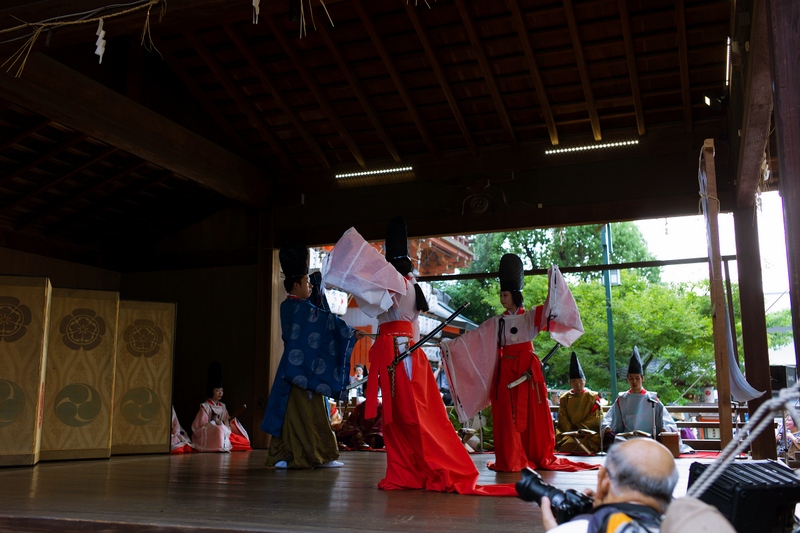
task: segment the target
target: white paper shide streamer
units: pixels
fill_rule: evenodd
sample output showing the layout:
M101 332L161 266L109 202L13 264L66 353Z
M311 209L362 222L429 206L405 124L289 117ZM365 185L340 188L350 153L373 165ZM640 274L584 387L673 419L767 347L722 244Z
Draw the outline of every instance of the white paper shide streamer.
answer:
M104 38L106 33L103 28L103 20L102 17L99 21L98 30L97 28L96 34L98 37L96 41L96 47L95 54L99 56L99 63L102 64L102 61L105 50L106 41Z

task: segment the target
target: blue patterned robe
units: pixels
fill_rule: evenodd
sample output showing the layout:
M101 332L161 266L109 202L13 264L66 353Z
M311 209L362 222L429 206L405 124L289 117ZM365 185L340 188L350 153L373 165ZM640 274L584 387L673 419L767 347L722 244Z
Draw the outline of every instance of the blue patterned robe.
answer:
M334 314L311 304L308 299L288 298L281 304L280 313L284 351L276 373L261 429L274 436L280 436L290 392L292 385L330 397L337 397L349 385L350 358L355 342L354 329Z

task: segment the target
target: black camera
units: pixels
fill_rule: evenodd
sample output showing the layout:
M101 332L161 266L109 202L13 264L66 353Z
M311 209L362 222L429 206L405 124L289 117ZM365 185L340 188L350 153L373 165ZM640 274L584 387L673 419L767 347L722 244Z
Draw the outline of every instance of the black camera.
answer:
M539 474L529 467L521 471L523 478L516 483L516 490L520 498L526 501L534 501L541 506L541 498L546 496L550 499L552 511L559 525L579 515L591 512L593 508L593 500L588 496L573 489L563 491L545 483Z

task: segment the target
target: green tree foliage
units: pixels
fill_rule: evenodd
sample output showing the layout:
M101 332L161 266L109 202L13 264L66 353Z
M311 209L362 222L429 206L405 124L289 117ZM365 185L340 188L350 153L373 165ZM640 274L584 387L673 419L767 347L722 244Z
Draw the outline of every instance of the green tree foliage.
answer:
M592 225L550 229L541 229L474 235L472 245L476 258L465 273L482 273L497 272L501 256L506 253L514 253L520 256L526 269L545 269L552 265L576 267L602 264L601 225ZM463 280L457 283L441 282L436 286L449 294L456 307L467 301L471 304L463 315L479 323L502 310L499 301L499 285L496 279ZM655 259L648 250L643 237L634 223L612 224L613 241L610 262L617 263L645 261ZM659 268L642 269L649 281L659 282ZM601 279L601 272L581 273L574 277L584 281ZM536 301L529 298L525 292L527 305L531 305ZM530 279L526 277L526 287Z
M686 389L715 383L713 340L708 283L660 284L660 269L622 270L622 285L612 288L612 303L618 390L627 390L626 374L632 348L637 346L645 363L645 388L656 391L666 404L677 400ZM527 268L546 268L551 262L565 267L602 264L602 251L599 225L552 229L475 236L474 248L478 257L469 270L476 272L496 272L502 253L512 252L520 255ZM581 314L585 333L571 348L561 348L546 366L545 376L551 389L568 389L569 353L574 350L581 361L590 388L610 391L612 377L609 372L605 290L596 272L567 277ZM470 300L469 317L478 324L501 311L498 281L494 279L440 283L440 288L449 294L456 305ZM633 224L615 224L612 229L614 236L612 262L633 262L653 259L640 232ZM523 292L527 308L543 303L547 292L547 276L527 276ZM542 358L553 345L548 333L542 332L535 341L537 352ZM738 291L734 291L734 299L738 301Z
M779 348L790 344L793 339L791 309L787 309L767 314L766 319L768 331L771 328L788 328L788 331L782 332L767 332L768 344L770 348Z

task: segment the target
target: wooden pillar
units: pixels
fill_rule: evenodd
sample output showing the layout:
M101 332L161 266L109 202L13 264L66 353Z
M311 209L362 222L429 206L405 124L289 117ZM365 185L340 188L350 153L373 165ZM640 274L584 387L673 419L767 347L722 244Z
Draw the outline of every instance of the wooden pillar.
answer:
M744 359L747 381L757 390L766 392L763 396L748 402L748 410L751 417L762 403L771 398L771 385L761 264L760 247L758 237L758 226L754 206L736 208L733 213L734 217L742 328ZM752 441L751 446L753 459L777 459L773 432L764 432Z
M713 331L720 423L720 440L722 449L732 440L733 434L730 382L727 341L727 327L725 311L725 295L722 283L722 268L720 251L718 221L719 205L717 194L713 139L706 139L703 148L703 159L705 168L707 187L707 216L709 247L709 274L712 309Z
M272 379L281 353L274 349L275 341L280 342L280 329L278 307L282 289L278 290L280 281L280 271L277 252L274 247L272 212L267 210L260 212L259 219L257 281L256 340L254 374L254 393L252 414L253 418L251 440L252 448L267 448L269 443L269 435L259 428L265 412Z
M779 163L780 191L783 200L785 233L789 274L789 283L796 361L800 367L800 90L800 66L797 55L800 48L800 3L795 0L767 0L767 5L773 85L774 111Z

